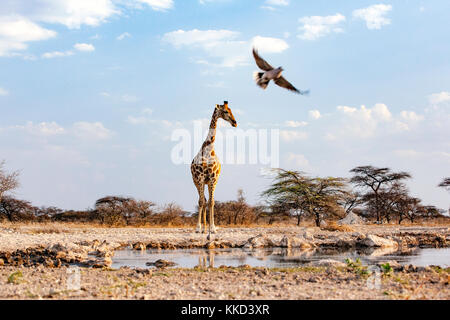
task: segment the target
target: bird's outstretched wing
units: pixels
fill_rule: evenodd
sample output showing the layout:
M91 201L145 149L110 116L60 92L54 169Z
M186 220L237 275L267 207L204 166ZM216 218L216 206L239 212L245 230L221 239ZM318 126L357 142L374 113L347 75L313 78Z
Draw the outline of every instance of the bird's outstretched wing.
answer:
M279 86L284 88L295 92L302 95L306 95L309 94L309 90L303 91L297 89L289 82L282 76L281 76L278 78L274 79L274 82Z
M258 55L258 53L254 47L253 49L253 55L257 65L259 68L265 71L268 71L273 70L273 67L262 58Z

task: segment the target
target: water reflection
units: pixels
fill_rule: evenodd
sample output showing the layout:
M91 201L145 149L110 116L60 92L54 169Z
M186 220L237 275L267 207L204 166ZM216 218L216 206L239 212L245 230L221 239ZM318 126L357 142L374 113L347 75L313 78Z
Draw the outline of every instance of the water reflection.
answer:
M365 265L374 265L383 261L395 260L402 264L412 264L420 266L437 265L444 267L450 267L450 249L415 249L408 251L398 252L392 249L372 248L343 251L323 248L305 249L295 248L289 249L283 248L246 249L233 248L231 249L191 249L161 250L151 249L144 251L139 251L128 249L115 251L112 268L117 268L124 266L146 268L146 262L153 262L159 259L175 262L177 267L190 268L199 267L203 268L210 267L217 267L222 265L235 267L246 264L255 267L294 267L316 262L326 259L332 259L343 262L348 258L353 259L360 258Z

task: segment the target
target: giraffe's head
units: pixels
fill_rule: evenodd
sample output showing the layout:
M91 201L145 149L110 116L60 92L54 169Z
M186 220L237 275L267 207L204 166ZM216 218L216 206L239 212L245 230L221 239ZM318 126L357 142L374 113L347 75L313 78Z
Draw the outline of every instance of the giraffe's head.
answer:
M233 115L231 110L228 106L228 101L224 101L224 103L225 104L221 105L216 104L216 108L218 111L219 118L221 118L230 123L233 127L237 127L237 123Z

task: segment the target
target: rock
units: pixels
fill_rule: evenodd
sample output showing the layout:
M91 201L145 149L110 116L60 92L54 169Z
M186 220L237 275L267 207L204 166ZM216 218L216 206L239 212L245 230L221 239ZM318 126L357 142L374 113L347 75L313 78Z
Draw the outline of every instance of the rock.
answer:
M389 254L392 254L398 251L398 248L394 247L369 247L364 250L364 251L367 256L374 257L385 256Z
M354 213L352 212L350 212L342 219L337 222L339 226L340 225L356 225L365 224L365 220Z
M138 243L134 243L132 246L134 250L139 250L144 251L146 250L146 246L145 244L141 242L136 242Z
M286 248L300 248L305 249L310 248L313 246L312 244L305 241L305 240L294 237L292 237L284 236L281 241L280 244L281 247Z
M392 240L390 240L373 235L367 235L367 237L366 238L361 240L358 244L362 246L369 247L374 247L393 248L398 248L398 243Z
M55 257L59 259L65 259L67 255L66 252L62 251L59 251L57 252Z
M385 261L377 263L377 264L380 268L382 265L390 264L389 265L394 271L398 271L403 269L403 266L396 261L394 260L388 260L390 261Z
M314 240L314 236L307 230L305 230L299 233L299 237L304 238L306 240L310 240L310 241Z
M135 271L138 274L148 275L152 275L153 272L151 270L142 268L136 268Z
M51 246L47 247L47 251L48 250L54 253L62 252L66 252L68 251L67 247L59 243L58 243Z
M99 268L110 267L112 264L112 259L109 257L100 257L94 260L90 260L89 259L88 264L95 268Z
M154 262L147 262L146 265L149 266L154 266L158 268L161 268L173 266L177 265L174 262L161 259L158 260Z
M274 243L268 238L262 234L257 235L257 236L249 238L245 244L242 246L245 248L256 248L273 247L274 245Z
M312 263L310 264L316 266L335 267L344 267L348 266L344 263L336 260L330 259L324 259L322 260L320 260Z
M51 258L46 258L48 259L45 259L44 264L45 267L54 267L54 263L53 260L49 259Z
M403 271L408 272L417 272L417 267L411 264L407 265L404 265L402 269Z
M328 224L325 220L321 220L320 223L320 228L326 227Z
M336 241L336 247L341 248L351 248L355 246L356 242L356 240L352 239L340 239Z
M55 261L54 259L54 267L57 268L61 267L61 260L60 259L56 259Z
M210 241L205 244L205 248L209 249L213 249L221 247L220 246L220 244L215 241Z

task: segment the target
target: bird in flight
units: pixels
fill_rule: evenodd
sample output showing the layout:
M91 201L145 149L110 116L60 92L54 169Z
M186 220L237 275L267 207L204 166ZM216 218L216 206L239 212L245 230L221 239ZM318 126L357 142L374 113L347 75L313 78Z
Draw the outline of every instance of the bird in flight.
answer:
M302 91L297 89L280 74L285 70L282 67L274 68L262 58L259 55L255 48L253 48L253 55L255 60L258 67L265 72L260 72L256 71L254 74L254 78L257 85L262 88L266 89L270 81L272 80L279 86L302 95L307 95L309 92L309 90Z

